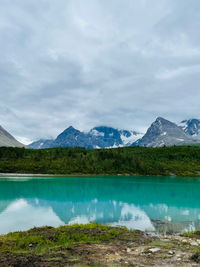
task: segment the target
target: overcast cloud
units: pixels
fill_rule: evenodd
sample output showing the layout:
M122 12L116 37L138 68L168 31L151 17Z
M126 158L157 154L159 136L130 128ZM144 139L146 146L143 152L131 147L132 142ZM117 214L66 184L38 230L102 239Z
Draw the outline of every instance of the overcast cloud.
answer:
M86 130L98 125L105 125L134 130L144 131L157 116L162 116L175 122L192 117L200 118L200 92L199 88L200 80L200 0L64 0L0 0L0 90L1 94L0 111L0 124L14 135L23 139L34 140L42 137L47 138L54 137L68 126L72 125L81 130Z

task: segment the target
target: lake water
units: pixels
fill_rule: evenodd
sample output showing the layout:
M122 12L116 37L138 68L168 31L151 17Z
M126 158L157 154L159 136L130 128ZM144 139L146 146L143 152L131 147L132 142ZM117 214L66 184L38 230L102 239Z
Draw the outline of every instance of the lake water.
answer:
M46 225L57 226L65 224L83 223L96 222L104 224L125 226L131 229L136 229L154 231L174 232L191 231L200 228L200 178L194 178L152 177L103 176L105 177L63 178L56 177L54 178L19 178L9 177L0 179L0 235L11 231L26 230L35 226L42 226Z

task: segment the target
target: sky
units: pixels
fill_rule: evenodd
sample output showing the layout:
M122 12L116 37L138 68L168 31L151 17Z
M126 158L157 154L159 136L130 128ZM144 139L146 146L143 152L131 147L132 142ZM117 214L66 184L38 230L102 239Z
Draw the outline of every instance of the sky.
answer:
M71 125L80 130L86 131L96 126L106 125L118 128L135 130L144 132L157 117L161 116L174 122L179 122L184 119L195 118L200 118L200 87L200 0L68 0L0 0L0 124L13 135L25 143L42 138L54 138L62 131Z

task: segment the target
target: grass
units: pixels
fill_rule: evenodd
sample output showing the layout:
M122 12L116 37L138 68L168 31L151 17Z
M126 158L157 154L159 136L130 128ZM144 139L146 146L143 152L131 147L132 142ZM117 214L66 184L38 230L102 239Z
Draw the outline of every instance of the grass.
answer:
M81 266L80 263L88 262L87 255L85 252L84 246L89 246L93 244L106 244L110 241L113 245L116 242L128 242L133 241L137 243L146 242L143 238L144 233L137 231L129 231L123 227L111 227L94 223L86 225L82 225L62 226L58 228L50 227L46 227L34 228L28 231L22 232L15 232L0 236L0 266L40 266L40 262L48 262L60 266ZM89 266L100 266L93 261Z
M156 240L152 242L148 245L151 245L153 247L161 247L169 249L174 247L175 246L171 243L166 242L158 240Z
M93 223L92 224L86 225L60 226L62 227L56 228L50 227L34 228L26 232L21 232L9 233L8 235L0 237L0 252L13 251L11 252L22 253L33 252L37 254L42 254L46 253L51 249L63 248L68 249L72 249L72 245L78 243L99 243L111 240L116 238L120 236L120 231L114 228ZM122 232L127 232L124 228Z
M195 230L197 231L187 232L182 234L182 236L187 237L200 239L200 230Z
M80 225L62 226L57 228L45 226L45 227L34 228L24 232L15 232L0 236L0 266L30 267L43 266L74 266L78 267L123 266L130 266L127 264L136 260L139 265L142 263L152 265L155 260L158 265L163 261L170 259L169 250L173 250L175 255L181 251L183 254L187 253L191 256L187 258L188 262L200 262L200 247L194 247L177 240L172 239L166 242L159 239L159 237L152 237L140 231L136 230L132 231L128 230L124 227L112 227L95 223L85 225ZM199 238L200 231L184 234L184 237ZM149 256L149 249L153 247L157 247L161 250ZM131 251L136 252L139 247L138 255L127 252L127 247L131 247ZM107 263L106 255L111 256L111 260ZM118 264L115 265L116 260ZM115 255L121 255L119 257Z

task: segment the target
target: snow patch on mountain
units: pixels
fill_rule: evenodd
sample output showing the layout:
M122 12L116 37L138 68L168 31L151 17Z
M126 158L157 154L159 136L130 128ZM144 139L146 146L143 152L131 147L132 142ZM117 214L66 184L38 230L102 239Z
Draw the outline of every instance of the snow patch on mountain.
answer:
M89 133L92 135L96 136L100 136L104 137L104 133L99 131L95 129L92 129Z
M132 131L128 132L131 134L129 135L128 133L128 135L124 133L123 129L121 132L121 135L120 136L123 143L123 146L127 146L131 144L137 140L143 137L144 134L140 133L139 133Z
M196 136L200 136L200 120L198 119L193 118L193 119L186 120L180 121L182 122L178 124L180 128L182 128L185 133L190 135L194 137Z

